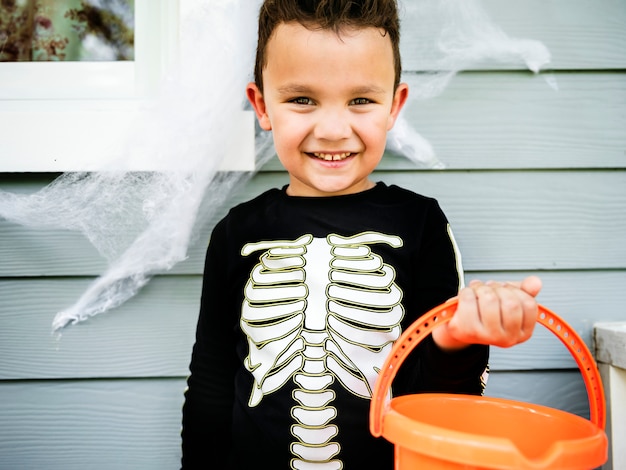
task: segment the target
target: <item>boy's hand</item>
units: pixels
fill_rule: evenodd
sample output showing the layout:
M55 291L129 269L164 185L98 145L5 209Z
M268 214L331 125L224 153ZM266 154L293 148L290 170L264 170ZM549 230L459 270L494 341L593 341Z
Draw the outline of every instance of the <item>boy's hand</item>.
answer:
M458 297L458 307L455 315L449 322L435 329L432 334L434 340L439 347L445 350L453 350L462 348L472 344L487 344L503 347L509 347L527 340L532 334L537 318L537 303L535 298L542 286L541 280L535 276L529 276L521 282L489 282L473 281L465 288L460 291Z

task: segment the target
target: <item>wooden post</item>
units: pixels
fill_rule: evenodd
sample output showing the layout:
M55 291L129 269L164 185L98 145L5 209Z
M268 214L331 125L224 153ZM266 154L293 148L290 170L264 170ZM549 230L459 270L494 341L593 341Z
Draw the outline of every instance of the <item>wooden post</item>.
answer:
M605 390L607 405L607 434L609 438L609 461L603 466L603 470L626 470L626 322L617 322L615 323L599 323L594 326L594 343L595 354L601 374Z

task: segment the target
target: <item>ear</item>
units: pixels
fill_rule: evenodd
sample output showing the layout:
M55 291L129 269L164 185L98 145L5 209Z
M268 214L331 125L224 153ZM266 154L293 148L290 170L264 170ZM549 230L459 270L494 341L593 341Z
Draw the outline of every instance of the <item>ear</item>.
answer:
M400 83L395 91L390 113L388 120L387 130L390 130L394 125L396 121L399 114L407 100L408 96L409 89L407 83Z
M246 90L246 95L248 99L255 111L257 118L262 129L269 131L272 129L270 120L267 111L265 102L263 96L261 92L255 83L252 82L247 85Z

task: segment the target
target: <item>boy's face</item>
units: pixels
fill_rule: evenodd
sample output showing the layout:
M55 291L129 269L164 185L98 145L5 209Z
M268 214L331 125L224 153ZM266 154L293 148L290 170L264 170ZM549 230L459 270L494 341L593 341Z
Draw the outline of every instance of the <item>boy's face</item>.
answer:
M381 160L385 147L387 131L392 127L408 95L408 87L401 83L394 93L394 62L390 39L377 28L347 29L338 34L331 30L310 30L297 23L283 23L276 28L267 45L267 64L263 71L263 95L253 83L248 85L247 95L255 110L262 129L273 131L274 143L279 159L290 175L288 194L296 196L326 196L356 193L371 188L374 184L368 177Z

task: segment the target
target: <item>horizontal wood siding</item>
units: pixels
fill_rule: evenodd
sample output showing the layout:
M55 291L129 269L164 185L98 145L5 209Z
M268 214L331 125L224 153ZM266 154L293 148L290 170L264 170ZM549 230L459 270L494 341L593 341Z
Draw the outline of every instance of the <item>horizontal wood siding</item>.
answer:
M139 295L118 309L61 331L59 335L51 333L51 323L55 313L72 304L91 281L83 278L13 279L0 281L0 380L59 378L164 377L182 377L186 375L198 311L201 276L160 276L152 281ZM618 294L626 283L626 272L618 270L602 271L555 271L543 273L544 289L539 298L540 302L564 318L583 338L591 348L592 325L598 321L618 321L624 318L623 302ZM564 369L576 367L565 348L542 327L537 327L536 333L528 343L509 349L492 349L492 370ZM531 272L488 272L468 272L467 278L516 279Z
M155 379L108 380L0 382L0 468L27 470L110 470L114 469L135 470L169 470L177 468L180 460L180 417L185 383L183 379ZM566 371L551 374L529 373L518 374L492 373L490 389L495 395L516 400L522 399L553 407L561 407L572 413L588 415L586 397L580 387L578 374Z
M553 170L524 172L516 171L407 171L390 170L375 172L374 179L403 186L438 199L450 220L463 252L466 270L481 270L617 269L623 267L626 256L626 246L623 242L626 228L626 172L621 170ZM80 234L61 231L31 230L0 221L0 277L97 275L105 269L106 263ZM286 176L282 172L259 173L230 203L235 203L253 196L268 188L285 184ZM172 272L178 274L201 274L205 249L210 234L208 226L190 251L189 259L174 268Z
M8 470L52 470L175 469L180 467L180 418L183 399L184 380L149 379L144 380L0 382L0 468Z
M552 58L551 67L556 70L577 70L622 69L626 68L626 27L626 9L622 0L481 0L490 18L506 33L512 37L533 39L543 42L549 50ZM402 22L402 43L403 67L408 70L420 70L425 65L420 62L412 51L416 50L421 38L416 16L406 15ZM489 63L476 65L490 69L505 69L522 68L523 64L504 65ZM406 12L411 12L410 4L412 0L402 0L407 5Z
M539 273L545 286L538 300L564 318L591 347L594 322L626 321L622 294L626 281L626 3L622 0L482 0L491 17L511 36L542 40L551 52L552 61L545 73L534 75L520 64L482 63L456 76L441 95L426 102L411 98L403 115L432 145L445 170L430 170L393 153L386 154L373 178L437 198L450 220L461 249L467 278L513 280ZM181 407L198 310L204 254L213 224L231 207L272 187L286 185L286 175L275 158L225 203L200 231L187 260L165 273L160 273L134 298L121 307L52 335L51 326L55 313L72 305L106 266L106 262L81 234L59 230L36 230L0 220L0 469L174 469L179 463ZM589 417L587 398L581 376L563 344L539 326L530 342L508 349L492 349L488 395L543 404ZM415 54L420 35L416 16L402 17L404 78L414 90L420 72L429 65ZM0 190L31 195L52 181L55 174L0 174Z
M545 74L536 75L529 72L469 72L456 75L441 96L422 101L410 97L403 113L416 130L431 143L438 159L449 169L505 169L626 168L626 136L623 131L626 127L626 76L620 71L575 71L549 74L557 85L557 90L548 85ZM407 159L390 155L382 161L380 168L409 170L420 167ZM408 70L403 77L410 86L415 84L415 75ZM280 169L277 161L267 165L267 169Z

